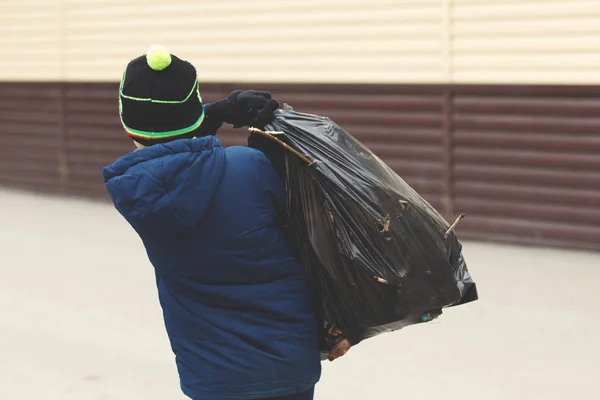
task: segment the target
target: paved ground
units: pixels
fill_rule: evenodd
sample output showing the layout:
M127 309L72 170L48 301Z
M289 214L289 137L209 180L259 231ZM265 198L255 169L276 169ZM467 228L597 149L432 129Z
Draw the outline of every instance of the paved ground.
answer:
M180 393L172 355L164 332L151 269L139 240L114 210L108 205L46 198L0 191L0 400L106 400L110 399L145 400L185 399ZM471 271L479 286L481 301L446 312L441 319L426 326L412 327L365 342L339 361L325 364L322 382L318 387L316 399L369 399L470 400L519 399L568 400L597 398L597 382L600 377L600 254L546 250L466 243L465 252Z

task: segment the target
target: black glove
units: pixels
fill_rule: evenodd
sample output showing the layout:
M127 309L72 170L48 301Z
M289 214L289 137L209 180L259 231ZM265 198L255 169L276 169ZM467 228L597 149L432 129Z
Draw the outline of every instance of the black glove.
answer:
M237 90L231 93L228 99L224 99L206 105L205 112L205 120L201 126L201 130L215 132L225 122L234 125L234 128L239 128L243 126L251 126L261 128L273 120L274 113L279 107L278 101L274 100L269 92Z
M244 126L251 126L261 128L273 120L274 113L279 107L278 102L272 98L271 93L262 91L252 91L236 90L230 94L228 100L233 108L231 113L226 117L225 122L232 124L236 128Z
M275 99L270 99L261 110L257 113L255 118L250 124L250 126L259 128L263 128L272 121L273 121L275 112L277 110L280 108L279 104Z
M211 134L215 134L222 125L223 123L233 111L233 108L228 99L224 99L211 103L205 105L205 117L199 129L200 133Z

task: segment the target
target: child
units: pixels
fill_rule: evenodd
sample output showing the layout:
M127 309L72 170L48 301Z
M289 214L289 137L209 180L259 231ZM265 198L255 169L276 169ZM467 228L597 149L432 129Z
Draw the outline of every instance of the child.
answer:
M227 99L204 106L200 97L196 72L193 66L158 46L150 49L147 55L132 60L126 68L120 88L120 115L124 128L138 148L102 170L105 184L116 208L136 231L142 240L155 271L159 297L172 349L176 357L182 391L190 398L199 400L252 399L312 399L314 386L320 378L321 369L318 345L318 329L310 291L301 266L288 246L278 225L285 208L285 189L267 157L259 151L248 147L231 147L224 149L214 135L224 121L239 126L263 126L268 123L278 105L267 92L236 91Z

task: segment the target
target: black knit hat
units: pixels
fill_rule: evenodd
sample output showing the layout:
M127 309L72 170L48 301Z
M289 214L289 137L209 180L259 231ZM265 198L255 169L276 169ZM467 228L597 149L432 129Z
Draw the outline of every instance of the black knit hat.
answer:
M196 70L192 64L171 54L163 46L153 46L146 55L138 57L129 63L123 75L119 96L120 115L122 123L129 136L135 141L145 145L155 144L192 136L194 131L198 129L204 120L204 111L199 89Z

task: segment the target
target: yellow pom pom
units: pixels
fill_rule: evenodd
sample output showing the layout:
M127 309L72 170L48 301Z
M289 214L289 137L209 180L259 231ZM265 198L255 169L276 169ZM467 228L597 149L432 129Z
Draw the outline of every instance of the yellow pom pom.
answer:
M146 57L148 65L153 69L157 71L161 71L168 67L171 63L172 59L170 54L164 46L159 45L155 45L150 48L147 53Z

